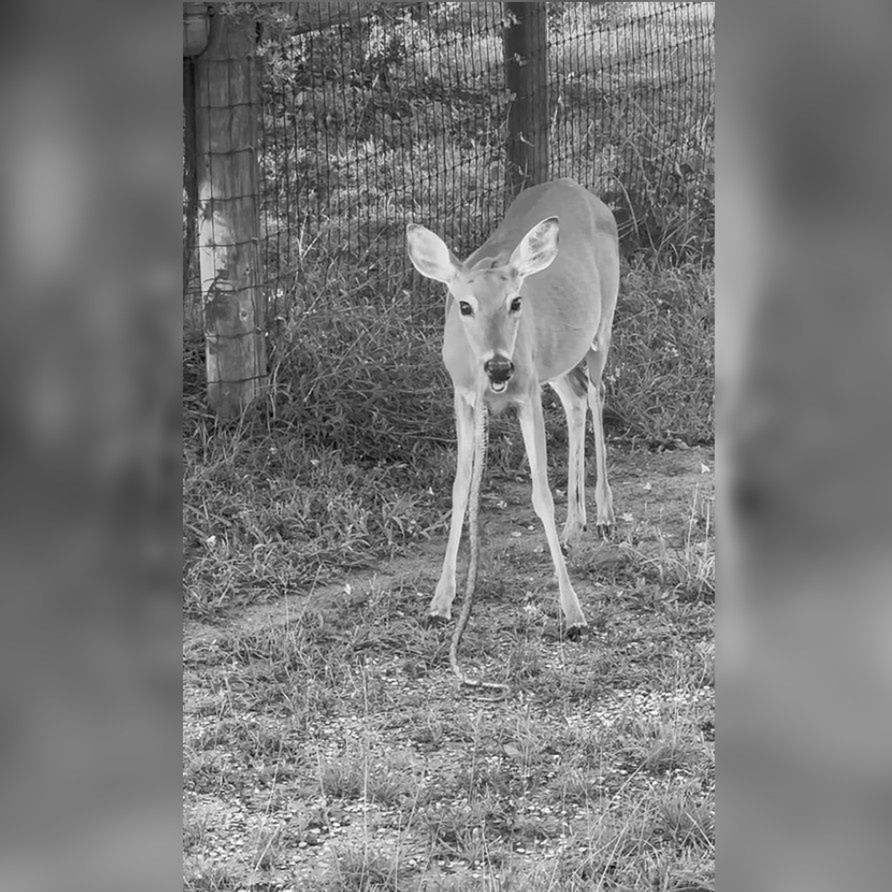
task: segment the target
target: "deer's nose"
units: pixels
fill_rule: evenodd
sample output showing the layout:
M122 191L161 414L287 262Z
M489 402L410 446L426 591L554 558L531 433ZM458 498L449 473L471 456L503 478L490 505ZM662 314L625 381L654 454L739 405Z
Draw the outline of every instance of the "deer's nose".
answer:
M514 364L511 360L504 357L497 356L487 360L484 364L484 369L492 382L497 383L503 383L508 381L514 373Z

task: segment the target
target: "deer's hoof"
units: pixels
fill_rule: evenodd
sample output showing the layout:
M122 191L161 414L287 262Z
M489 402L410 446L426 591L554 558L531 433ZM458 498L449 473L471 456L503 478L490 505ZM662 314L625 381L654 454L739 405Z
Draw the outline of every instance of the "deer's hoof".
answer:
M571 625L566 628L564 634L566 639L572 641L579 641L583 636L588 634L589 628L586 622L582 622L584 623Z
M450 618L439 614L427 614L422 621L422 625L426 628L441 628L449 624Z

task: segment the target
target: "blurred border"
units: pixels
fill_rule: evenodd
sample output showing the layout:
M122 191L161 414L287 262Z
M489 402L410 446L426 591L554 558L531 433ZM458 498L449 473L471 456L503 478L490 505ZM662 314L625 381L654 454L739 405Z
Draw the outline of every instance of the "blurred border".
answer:
M892 299L892 242L888 161L892 154L892 55L889 51L892 11L885 2L821 3L722 5L718 28L718 128L717 327L720 508L718 727L719 802L718 871L723 890L889 888L892 803L892 696L892 510L889 437L892 420Z
M1 89L3 119L3 323L0 327L0 397L3 409L0 517L2 564L0 787L0 887L17 889L154 890L181 885L180 575L181 181L181 5L177 3L56 4L43 1L12 4L4 16Z

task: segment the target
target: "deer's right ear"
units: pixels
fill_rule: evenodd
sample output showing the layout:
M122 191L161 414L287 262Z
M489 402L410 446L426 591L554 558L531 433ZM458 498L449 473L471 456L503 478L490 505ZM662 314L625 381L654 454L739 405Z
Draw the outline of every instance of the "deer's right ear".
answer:
M447 284L451 283L455 276L458 265L458 261L442 240L435 234L423 226L411 223L407 227L407 236L408 254L415 268L424 276Z

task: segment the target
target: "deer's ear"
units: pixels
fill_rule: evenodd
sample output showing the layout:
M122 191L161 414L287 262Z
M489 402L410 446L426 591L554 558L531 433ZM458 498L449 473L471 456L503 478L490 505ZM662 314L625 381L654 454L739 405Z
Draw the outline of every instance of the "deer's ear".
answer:
M443 241L435 234L423 226L411 223L407 227L407 244L409 257L417 270L426 277L448 284L454 279L459 265L458 261Z
M516 274L523 277L536 273L548 267L554 260L558 253L559 231L559 221L557 217L549 217L536 224L524 237L511 254L509 264Z

